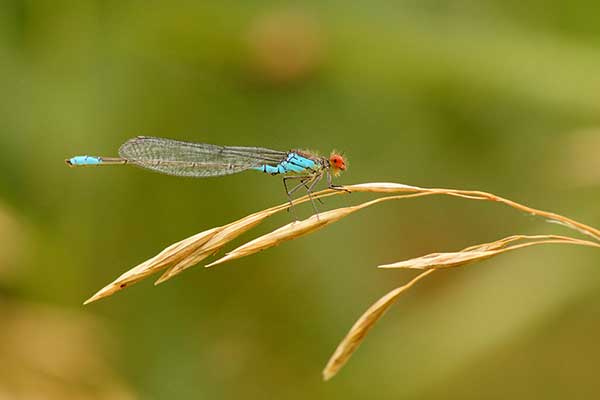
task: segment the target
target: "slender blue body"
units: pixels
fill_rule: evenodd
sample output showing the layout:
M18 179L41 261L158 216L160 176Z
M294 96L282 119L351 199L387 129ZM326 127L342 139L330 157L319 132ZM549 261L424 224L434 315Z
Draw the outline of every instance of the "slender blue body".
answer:
M308 172L316 170L316 163L312 160L299 155L292 152L287 155L286 159L281 162L276 166L266 165L261 166L252 168L252 169L260 171L274 175L279 174L285 174L290 172L297 173Z
M247 168L273 175L291 173L313 172L320 168L314 160L302 156L294 152L289 152L283 161L276 165L269 165L265 164L260 166ZM96 166L104 163L105 162L102 157L89 156L76 156L66 161L72 166ZM111 160L106 160L112 163L115 161Z

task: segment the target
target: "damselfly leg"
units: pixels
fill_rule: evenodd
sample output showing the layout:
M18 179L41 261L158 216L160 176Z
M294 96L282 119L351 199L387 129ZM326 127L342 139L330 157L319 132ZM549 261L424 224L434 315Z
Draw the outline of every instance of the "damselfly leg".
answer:
M283 176L283 183L285 190L290 206L287 210L293 214L294 219L298 220L297 216L293 208L293 202L292 195L295 191L301 187L306 185L306 181L310 176ZM292 190L288 190L287 181L293 179L295 180L300 179L300 183L293 188Z
M312 196L312 191L318 182L322 179L323 175L322 173L316 173L310 175L288 176L283 178L284 187L290 203L290 208L288 208L293 210L293 201L292 196L296 191L302 187L305 188L313 206L314 211L318 216L318 210ZM299 180L300 182L295 186L292 189L288 190L287 181L290 180ZM317 199L318 201L322 203L321 199Z

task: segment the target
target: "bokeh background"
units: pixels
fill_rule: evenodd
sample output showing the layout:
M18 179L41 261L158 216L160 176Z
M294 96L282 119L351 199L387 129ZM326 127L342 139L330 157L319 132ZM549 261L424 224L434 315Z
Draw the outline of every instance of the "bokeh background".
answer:
M597 396L600 322L600 253L592 249L552 246L528 249L464 268L436 274L405 294L380 322L338 377L325 384L319 371L354 321L374 300L413 277L410 271L377 270L374 266L438 251L450 251L516 233L567 233L567 229L495 204L448 198L425 198L377 205L307 237L208 271L199 266L158 287L147 281L85 308L82 302L115 277L175 241L286 200L279 179L252 172L216 179L197 180L169 177L133 168L67 169L62 160L77 154L115 155L121 142L138 134L222 144L346 151L351 166L338 183L389 181L425 186L487 190L538 208L559 212L596 227L600 226L600 26L598 1L355 1L259 2L2 0L0 4L0 399L149 399L488 398L591 398ZM282 213L237 242L289 222L290 216ZM356 194L327 200L324 209L351 204L369 197ZM308 217L311 205L302 205L296 213Z

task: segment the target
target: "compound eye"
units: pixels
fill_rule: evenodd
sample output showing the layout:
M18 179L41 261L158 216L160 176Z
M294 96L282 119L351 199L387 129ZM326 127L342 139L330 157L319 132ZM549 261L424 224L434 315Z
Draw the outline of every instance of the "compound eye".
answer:
M338 169L343 170L345 169L345 163L344 159L341 155L337 154L332 154L329 160L332 167L334 167Z

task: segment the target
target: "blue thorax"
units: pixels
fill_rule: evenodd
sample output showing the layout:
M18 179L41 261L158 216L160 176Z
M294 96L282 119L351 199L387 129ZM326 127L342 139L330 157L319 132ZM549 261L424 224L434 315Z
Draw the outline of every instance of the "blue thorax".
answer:
M290 152L285 159L276 166L266 165L255 167L253 169L271 174L284 174L292 172L295 173L300 173L308 171L306 170L313 171L318 168L317 163L313 160L302 156L294 152Z

